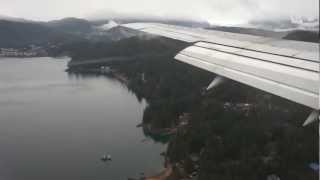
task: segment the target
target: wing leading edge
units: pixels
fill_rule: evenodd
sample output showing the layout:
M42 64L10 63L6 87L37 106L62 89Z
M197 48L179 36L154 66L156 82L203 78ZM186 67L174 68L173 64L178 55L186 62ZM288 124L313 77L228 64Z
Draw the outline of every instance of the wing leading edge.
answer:
M214 73L218 75L262 90L290 100L309 107L315 110L307 120L311 122L310 118L319 117L319 111L320 107L319 98L320 71L319 50L319 45L315 43L301 42L249 35L210 30L206 30L154 23L134 23L121 25L124 27L186 42L193 44L175 55L176 60L183 62Z

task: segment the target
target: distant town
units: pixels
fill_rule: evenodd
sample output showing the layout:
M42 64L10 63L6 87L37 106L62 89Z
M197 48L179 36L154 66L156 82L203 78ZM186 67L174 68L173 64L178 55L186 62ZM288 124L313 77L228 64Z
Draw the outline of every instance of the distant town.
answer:
M0 48L0 57L35 57L48 56L48 52L45 49L45 48L33 45L30 45L30 47L24 48L14 49L16 48Z

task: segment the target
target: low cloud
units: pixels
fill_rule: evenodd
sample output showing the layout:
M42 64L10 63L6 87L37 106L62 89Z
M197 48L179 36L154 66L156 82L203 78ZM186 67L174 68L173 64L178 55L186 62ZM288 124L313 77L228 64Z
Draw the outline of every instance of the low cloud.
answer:
M207 21L213 24L241 24L250 20L265 19L280 19L294 16L312 18L317 18L319 15L319 0L229 0L176 0L89 0L11 0L0 0L0 14L36 20L49 20L72 16L84 18L107 18L119 16L133 16L159 18L176 19L189 19L201 21Z

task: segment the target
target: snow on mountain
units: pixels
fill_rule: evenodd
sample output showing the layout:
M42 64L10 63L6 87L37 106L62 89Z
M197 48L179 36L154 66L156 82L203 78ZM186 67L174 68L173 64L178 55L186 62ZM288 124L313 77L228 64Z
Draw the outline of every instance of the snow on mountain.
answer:
M99 27L101 30L105 30L106 31L118 26L119 26L119 24L112 20L111 19L108 23L103 25Z
M302 17L291 17L291 18L279 20L252 21L248 23L247 27L255 28L260 29L269 30L277 32L282 32L299 30L312 31L319 31L319 19L310 19Z
M319 19L315 18L311 19L312 18L296 17L291 17L291 22L297 26L296 29L301 30L320 31L319 30Z

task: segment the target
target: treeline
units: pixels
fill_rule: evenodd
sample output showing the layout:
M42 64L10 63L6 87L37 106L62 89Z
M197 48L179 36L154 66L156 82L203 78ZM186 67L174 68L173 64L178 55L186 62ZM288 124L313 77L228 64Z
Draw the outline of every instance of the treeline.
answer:
M127 57L144 54L153 55L157 55L165 53L169 54L170 53L172 54L177 51L176 49L176 45L168 42L166 38L155 37L149 36L136 36L133 37L114 42L97 42L85 41L67 44L59 48L59 51L55 54L62 54L65 52L71 56L73 61L77 61L95 59L107 57L120 56L129 56ZM187 45L179 45L183 47Z

